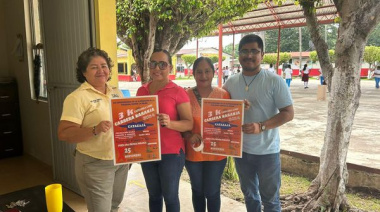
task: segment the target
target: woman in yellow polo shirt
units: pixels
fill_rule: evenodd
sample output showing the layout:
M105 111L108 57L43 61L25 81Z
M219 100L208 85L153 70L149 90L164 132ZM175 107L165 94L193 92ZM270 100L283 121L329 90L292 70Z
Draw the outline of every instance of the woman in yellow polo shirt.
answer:
M193 128L191 132L184 133L184 137L186 141L186 160L185 165L190 177L191 182L193 207L195 212L204 211L215 212L219 212L221 203L220 194L221 179L224 168L226 164L226 157L208 154L204 154L196 150L202 140L201 133L201 98L212 98L229 99L230 97L229 92L217 87L212 87L212 81L215 73L213 64L209 58L205 57L200 57L194 62L193 69L193 74L196 81L196 86L187 90L192 108L193 122Z
M58 129L58 138L63 141L77 144L75 158L75 173L78 184L87 204L88 211L93 212L117 211L124 195L129 165L114 166L113 159L111 123L110 118L110 99L122 97L122 93L119 89L112 87L107 83L110 79L111 68L113 65L111 60L105 51L95 48L89 48L81 54L78 58L76 71L77 81L81 83L80 87L67 96L64 102L62 114Z

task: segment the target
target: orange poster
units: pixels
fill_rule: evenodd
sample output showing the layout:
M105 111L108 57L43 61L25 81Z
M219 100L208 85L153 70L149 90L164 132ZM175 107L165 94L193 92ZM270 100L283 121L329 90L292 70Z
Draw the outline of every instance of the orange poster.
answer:
M160 138L160 134L159 125L157 117L158 111L158 101L157 96L142 96L140 97L135 97L115 99L111 99L111 109L113 129L114 160L114 164L117 165L128 163L153 161L161 159Z
M201 130L202 128L203 148L202 153L237 157L242 158L242 127L244 114L244 104L242 100L213 99L209 98L202 98L202 110L201 114L202 122Z

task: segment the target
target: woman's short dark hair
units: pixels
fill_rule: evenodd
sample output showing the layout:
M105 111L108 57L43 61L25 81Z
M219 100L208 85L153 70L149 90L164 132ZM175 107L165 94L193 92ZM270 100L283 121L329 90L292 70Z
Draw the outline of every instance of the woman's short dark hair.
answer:
M215 71L213 64L210 58L206 57L200 57L196 59L193 65L193 74L194 76L196 71L198 67L198 66L201 61L206 61L211 68L213 72L213 76L214 75Z
M153 53L151 54L158 52L162 52L166 54L167 55L169 64L172 65L172 59L170 54L167 50L161 49L154 49Z
M78 58L76 66L76 73L77 81L81 83L85 82L87 80L86 79L83 74L84 73L86 72L87 67L92 59L93 59L93 57L99 56L104 58L110 71L108 82L111 78L111 73L112 75L111 68L113 67L113 63L111 59L105 51L94 47L91 47L89 48L83 52L82 52Z
M244 36L240 41L238 50L240 51L242 49L243 45L250 43L254 43L254 42L258 43L258 47L262 50L262 53L264 53L263 41L260 36L253 34L249 34L245 36Z

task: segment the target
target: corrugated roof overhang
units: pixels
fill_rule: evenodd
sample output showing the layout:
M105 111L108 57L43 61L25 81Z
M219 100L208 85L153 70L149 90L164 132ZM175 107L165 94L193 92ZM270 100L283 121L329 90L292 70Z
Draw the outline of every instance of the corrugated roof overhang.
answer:
M304 16L303 11L300 5L295 5L293 1L286 1L280 6L275 5L271 0L270 2L260 3L257 8L244 14L243 17L237 19L224 24L222 29L223 35L250 32L260 31L264 31L282 28L289 28L306 26L306 19ZM316 12L319 25L320 24L327 24L334 23L334 21L338 16L336 8L333 2L329 0L323 0L323 6L317 7ZM215 32L211 34L218 35L219 31L215 31Z

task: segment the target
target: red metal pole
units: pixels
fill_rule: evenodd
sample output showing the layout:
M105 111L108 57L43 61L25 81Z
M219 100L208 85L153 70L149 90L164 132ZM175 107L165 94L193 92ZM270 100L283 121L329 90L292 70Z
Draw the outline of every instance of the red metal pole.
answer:
M231 67L232 71L234 71L234 67L235 53L235 31L233 34L233 39L232 54L232 62ZM232 74L231 72L230 74Z
M277 74L280 75L279 70L279 60L280 48L281 32L281 27L279 27L278 30L278 39L277 48L278 46L277 55L277 60L276 64Z
M220 24L219 27L219 53L218 70L218 87L222 87L222 48L223 50L222 43L222 39L223 33L222 28L222 24Z

